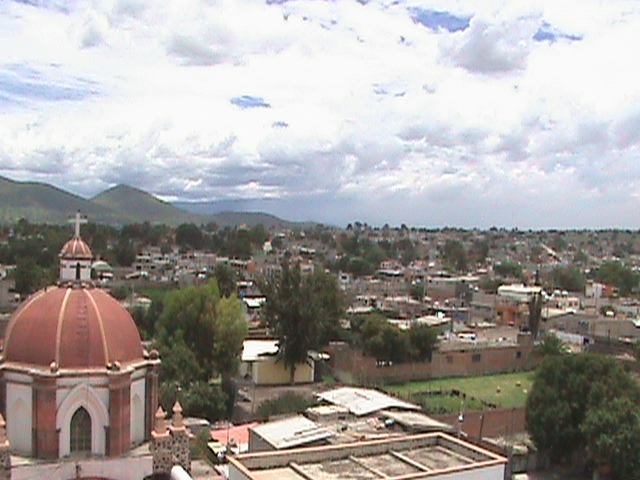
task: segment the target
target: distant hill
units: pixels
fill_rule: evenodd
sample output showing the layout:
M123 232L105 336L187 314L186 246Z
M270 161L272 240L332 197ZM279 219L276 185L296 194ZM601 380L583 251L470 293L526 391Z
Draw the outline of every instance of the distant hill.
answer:
M264 213L254 212L222 212L207 216L210 220L210 221L222 227L244 225L251 227L261 224L267 229L275 227L284 227L291 228L303 225L298 223L283 220L273 215Z
M184 210L201 215L207 218L209 222L215 223L222 227L242 225L253 226L261 224L267 228L274 228L278 227L291 228L304 228L315 225L315 222L297 222L284 220L274 215L262 212L251 211L256 207L251 202L244 200L222 200L222 201L188 202L174 202L173 205Z
M79 210L93 218L103 222L111 222L111 212L103 206L48 184L37 182L17 182L0 176L0 223L11 223L23 218L35 223L54 223L65 222L71 214Z
M162 223L172 225L177 225L181 223L199 223L204 220L202 216L185 211L157 198L150 194L139 189L125 185L118 185L99 194L91 199L92 203L100 205L114 212L119 212L120 223L134 223L147 221L153 223Z
M107 190L90 199L86 199L48 184L39 182L19 182L0 176L0 223L11 223L23 218L33 223L64 223L78 210L89 217L92 222L116 225L145 222L162 223L175 226L182 223L193 223L198 224L215 223L222 227L244 225L252 226L261 224L268 228L276 226L292 227L304 225L280 219L270 214L247 212L222 212L211 214L203 214L191 212L159 199L144 191L127 185L118 185Z

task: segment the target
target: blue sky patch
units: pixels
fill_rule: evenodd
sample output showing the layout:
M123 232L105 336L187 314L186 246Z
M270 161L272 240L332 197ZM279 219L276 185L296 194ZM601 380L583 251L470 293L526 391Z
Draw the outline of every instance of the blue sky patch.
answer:
M542 25L534 35L533 38L536 41L541 42L548 41L551 43L553 43L560 39L565 39L571 41L582 41L582 36L570 34L565 33L552 26L549 23L545 22Z
M373 90L376 95L392 96L397 97L403 97L406 93L406 86L399 84L373 84Z
M42 101L46 102L69 101L77 101L85 99L98 93L96 83L84 79L73 77L66 77L56 70L46 73L24 64L0 65L0 97L13 103L23 103L27 101Z
M271 105L267 102L261 97L257 97L248 95L242 95L242 96L231 98L231 103L239 107L244 109L255 108L271 108Z
M411 7L409 11L413 20L418 23L436 32L444 30L451 32L465 31L470 25L471 16L457 16L445 11L441 11L426 9L418 7Z

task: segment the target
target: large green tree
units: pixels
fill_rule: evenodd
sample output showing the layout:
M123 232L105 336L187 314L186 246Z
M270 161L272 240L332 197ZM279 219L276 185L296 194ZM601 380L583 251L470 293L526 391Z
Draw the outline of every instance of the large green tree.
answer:
M344 306L336 280L323 272L319 272L306 276L302 275L299 264L291 265L286 261L281 264L281 272L260 282L260 286L267 299L264 312L270 328L279 341L279 354L290 374L290 382L293 383L297 366L306 361L309 350L321 348L339 326L339 322Z
M614 286L618 288L621 295L627 295L636 290L640 281L640 274L618 261L604 262L596 271L594 276L596 280L605 284Z
M636 381L627 374L616 360L606 357L581 354L583 355L558 355L546 357L536 371L533 384L526 405L527 428L536 446L551 455L552 459L559 462L568 459L576 452L586 452L591 455L591 459L600 463L604 462L612 465L620 459L611 457L613 450L613 425L623 422L629 412L625 408L625 404L619 405L614 412L610 407L616 399L628 399L632 404L636 404L640 398L640 389ZM638 462L637 453L628 460L634 464ZM606 414L602 409L609 409ZM614 418L606 417L613 414ZM602 435L609 435L609 439Z
M586 282L586 278L580 269L574 266L563 267L559 266L553 269L551 273L551 279L552 287L573 292L584 292Z
M163 359L162 382L175 387L165 387L162 392L192 399L193 405L197 405L200 411L203 400L198 397L199 393L210 391L214 387L210 385L213 378L220 376L222 380L222 390L231 399L230 380L237 370L247 328L240 302L235 296L221 298L216 280L214 280L203 286L193 286L183 290L174 291L167 294L164 301L164 308L156 329L157 344ZM196 414L184 406L188 414ZM218 410L210 410L211 415ZM176 389L183 393L177 395ZM171 403L168 398L165 403Z
M189 247L195 249L201 248L204 243L204 237L201 229L197 225L190 223L185 223L180 225L176 228L175 237L176 243L183 248Z
M609 466L612 479L621 480L640 478L640 455L638 451L638 445L640 445L640 413L635 403L629 397L620 397L600 405L589 410L582 425L582 430L586 438L589 452L593 455L596 466Z

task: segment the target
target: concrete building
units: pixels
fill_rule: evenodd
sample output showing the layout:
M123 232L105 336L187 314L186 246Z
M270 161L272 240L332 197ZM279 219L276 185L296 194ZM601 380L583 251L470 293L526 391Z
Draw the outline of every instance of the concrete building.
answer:
M504 480L507 463L507 459L466 441L441 432L346 444L305 448L278 452L252 453L229 458L229 480L265 480L269 479L288 480L385 480L391 479L414 480Z
M496 298L495 308L498 324L520 327L527 325L529 317L529 302L534 295L542 295L543 291L541 287L537 286L527 286L520 284L513 284L500 286Z
M239 373L244 377L251 380L256 385L280 385L290 383L290 373L289 369L285 368L284 363L277 355L279 350L278 344L278 340L272 339L267 339L263 340L245 340L243 344L243 348ZM294 383L298 384L303 383L311 383L314 381L315 369L315 361L309 356L307 361L297 365L295 373Z

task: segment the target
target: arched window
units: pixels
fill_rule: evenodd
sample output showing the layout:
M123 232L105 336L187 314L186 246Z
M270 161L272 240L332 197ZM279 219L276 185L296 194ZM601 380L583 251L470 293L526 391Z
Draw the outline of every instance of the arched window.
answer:
M92 435L91 428L91 417L85 408L81 407L72 416L70 424L70 453L91 452L91 439Z

